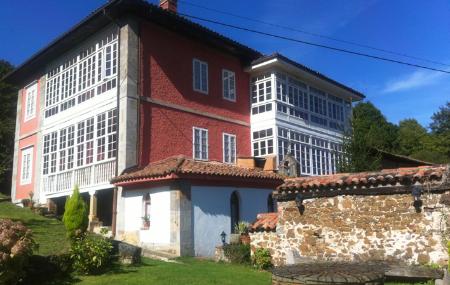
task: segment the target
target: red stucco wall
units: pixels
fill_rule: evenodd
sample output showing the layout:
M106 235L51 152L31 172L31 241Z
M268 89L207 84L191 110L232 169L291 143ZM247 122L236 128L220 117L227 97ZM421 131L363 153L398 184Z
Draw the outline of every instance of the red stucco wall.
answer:
M35 174L40 170L40 166L36 164L37 146L37 132L39 127L40 101L40 81L37 82L36 105L36 114L34 118L27 121L24 121L26 105L26 90L25 88L20 91L20 96L18 99L21 103L21 113L16 117L20 120L19 127L19 140L18 157L16 166L17 170L16 180L11 183L16 183L15 199L17 200L21 199L28 198L31 191L37 191L34 188ZM23 149L33 146L32 175L31 184L21 185L22 156L22 149Z
M140 90L141 96L145 96L194 109L200 112L206 112L250 123L249 76L244 70L244 65L236 58L200 43L163 29L150 23L142 23L140 31L141 39L140 47L141 81ZM237 135L237 154L245 156L250 155L250 127L222 121L177 110L157 106L147 102L141 104L140 137L140 161L142 165L170 156L180 154L192 156L192 126L207 128L209 132L209 160L222 160L222 132L228 132ZM194 57L208 63L208 75L209 91L207 95L193 90L192 61ZM231 102L222 98L222 69L227 69L236 73L236 90L237 98L236 102Z
M12 182L16 184L16 189L15 200L20 199L29 198L29 194L31 191L35 192L34 186L34 182L36 171L36 155L37 149L36 151L37 141L37 135L32 135L20 140L19 145L16 181ZM31 184L21 185L21 181L22 159L22 150L32 146L33 148L32 173Z
M21 136L25 134L29 134L33 132L37 131L39 122L40 99L40 83L38 80L37 84L36 107L36 116L32 119L29 120L25 122L24 119L25 119L26 97L26 90L25 88L20 91L21 98L18 100L21 100L21 113L19 117L20 119L20 131L19 133Z

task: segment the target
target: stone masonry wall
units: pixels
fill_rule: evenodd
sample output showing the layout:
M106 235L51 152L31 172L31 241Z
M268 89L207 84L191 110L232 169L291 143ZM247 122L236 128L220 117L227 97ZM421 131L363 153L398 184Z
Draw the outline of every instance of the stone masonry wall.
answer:
M253 250L258 247L264 247L270 249L275 266L292 263L292 256L302 259L338 260L343 261L388 260L414 264L427 264L436 263L442 265L446 264L448 257L443 236L446 232L450 208L438 202L442 194L426 194L422 196L423 203L422 212L417 213L412 204L414 198L410 195L395 195L363 196L341 196L330 198L320 198L305 200L303 203L305 211L301 215L294 201L278 202L278 209L279 217L276 232L257 232L251 234L251 245Z

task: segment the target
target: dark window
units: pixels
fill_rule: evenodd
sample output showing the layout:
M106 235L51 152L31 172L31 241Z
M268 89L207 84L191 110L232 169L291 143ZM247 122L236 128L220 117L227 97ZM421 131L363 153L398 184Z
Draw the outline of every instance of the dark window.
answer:
M240 218L239 213L239 199L238 194L235 190L231 195L230 201L231 225L231 232L234 233L235 233L235 225L239 222Z
M271 213L275 212L277 211L277 207L276 202L273 198L273 195L271 194L269 194L267 201L268 212Z

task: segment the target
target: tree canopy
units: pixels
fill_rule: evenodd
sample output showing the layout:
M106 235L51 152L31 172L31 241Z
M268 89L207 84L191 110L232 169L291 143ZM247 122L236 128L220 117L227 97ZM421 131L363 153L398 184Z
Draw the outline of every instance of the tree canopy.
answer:
M351 122L352 130L345 134L343 147L347 158L340 165L340 171L349 172L355 172L376 170L381 168L381 154L376 150L381 150L429 162L438 163L450 163L450 102L443 106L432 117L432 122L430 126L431 132L421 125L414 119L407 119L400 121L398 126L388 122L381 112L370 102L360 102L354 106Z
M10 189L10 185L4 184L9 180L10 172L12 168L12 160L14 149L15 120L16 114L17 88L5 82L2 78L11 71L12 71L14 67L6 61L0 59L0 97L1 99L0 112L0 182L1 187Z

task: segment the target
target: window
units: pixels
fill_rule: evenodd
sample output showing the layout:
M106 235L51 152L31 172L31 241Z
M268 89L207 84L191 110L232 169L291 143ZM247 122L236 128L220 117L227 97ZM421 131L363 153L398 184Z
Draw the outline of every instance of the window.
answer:
M33 147L28 147L30 148L23 149L22 152L21 173L21 185L28 184L32 183L31 182L32 176L32 163L33 157L32 159L33 153Z
M270 129L266 129L258 131L254 131L253 134L253 155L256 156L262 156L270 154L274 153L273 152L273 131L270 127Z
M107 45L104 50L104 65L105 63L104 70L104 78L108 78L114 75L116 75L117 71L117 41L116 43ZM102 57L100 53L99 58Z
M277 210L277 205L275 199L273 198L273 194L269 194L268 196L267 203L268 212L271 213L276 212Z
M225 133L223 135L223 160L225 163L229 163L233 164L236 163L236 137L237 136Z
M236 96L235 77L235 73L231 71L223 69L222 73L223 89L223 98L224 98L231 101L236 101Z
M34 84L34 85L26 89L25 112L24 121L27 121L35 117L36 111L36 104L37 88L37 84Z
M43 142L43 165L42 167L44 175L70 170L76 167L83 167L87 165L116 157L117 147L117 110L113 109L84 120L55 132L44 135Z
M105 159L106 141L106 113L103 113L97 116L97 161L101 161Z
M295 158L300 164L300 173L308 175L320 175L336 173L337 166L342 158L342 145L337 142L332 142L328 140L304 134L285 128L278 128L278 157L279 161L283 160L285 154L289 151L293 154Z
M197 59L193 59L193 89L196 91L207 94L208 92L208 64L205 62L201 61Z
M253 107L252 108L252 115L260 114L266 112L268 112L272 110L272 103L268 103L268 104L261 105Z
M203 160L208 160L208 130L194 127L193 130L193 145L194 159Z
M271 85L270 76L269 79L264 82L257 82L252 85L252 103L260 103L272 99L271 90Z
M231 231L232 233L236 233L236 226L238 223L240 219L240 214L239 197L237 192L235 191L231 194L230 201L230 213L231 227Z
M117 83L118 59L118 37L116 31L111 34L108 34L92 45L81 50L75 55L64 62L56 66L47 73L46 83L45 106L45 118L50 117L71 108L92 98L116 87Z

